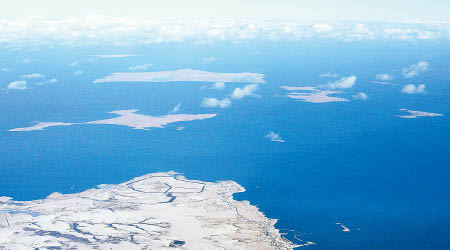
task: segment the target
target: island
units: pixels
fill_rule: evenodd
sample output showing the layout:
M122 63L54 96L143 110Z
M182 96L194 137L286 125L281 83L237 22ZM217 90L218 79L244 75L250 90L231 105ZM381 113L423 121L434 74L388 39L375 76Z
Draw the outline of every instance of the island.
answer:
M189 180L175 172L149 174L136 178L121 184L103 184L80 193L72 194L53 193L43 200L23 201L16 201L8 197L0 197L0 249L157 249L253 249L257 250L270 249L291 249L299 247L281 236L279 230L274 227L276 220L267 218L258 208L247 201L238 201L233 199L233 194L246 190L234 181L208 182Z

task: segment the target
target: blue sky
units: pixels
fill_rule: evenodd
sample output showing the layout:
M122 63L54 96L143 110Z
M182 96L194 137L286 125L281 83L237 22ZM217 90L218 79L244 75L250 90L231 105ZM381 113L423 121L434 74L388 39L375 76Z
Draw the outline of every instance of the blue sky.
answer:
M314 21L320 20L385 21L401 22L421 20L450 21L450 0L399 0L393 1L389 0L367 1L343 0L339 1L329 0L316 1L312 0L281 0L275 1L259 0L229 0L225 1L203 0L167 0L163 1L141 0L116 1L106 0L42 0L38 1L16 0L2 4L1 16L10 19L19 19L28 16L43 16L47 18L55 18L76 17L94 13L114 17L130 17L149 18L162 17L185 18L193 17L202 18L244 18L305 20Z

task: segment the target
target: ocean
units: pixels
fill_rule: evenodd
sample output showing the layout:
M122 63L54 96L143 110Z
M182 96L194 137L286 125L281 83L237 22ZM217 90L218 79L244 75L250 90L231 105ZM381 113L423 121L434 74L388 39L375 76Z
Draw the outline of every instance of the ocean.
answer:
M74 47L28 48L21 51L1 50L0 66L12 68L10 72L0 72L1 89L24 74L41 73L48 78L58 78L58 84L35 85L36 79L28 79L28 90L0 90L0 196L8 196L18 200L41 199L54 192L69 193L79 192L103 184L119 183L147 173L173 170L184 174L187 178L208 181L233 180L245 187L247 192L234 195L237 200L248 200L268 216L279 220L276 225L291 240L298 243L312 241L311 249L450 249L450 102L450 48L448 43L426 42L310 42L270 42L246 44L222 43L199 45L184 43L151 45L139 47ZM247 83L227 83L224 90L210 89L211 83L194 82L144 83L111 83L93 84L94 80L139 64L151 64L149 72L189 68L214 72L252 72L265 74L266 83L259 84L257 96L234 100L231 106L223 109L201 107L202 99L206 97L225 98L237 87L243 87ZM166 114L181 102L180 114L216 113L217 117L204 120L169 124L164 128L137 130L124 126L104 125L82 125L51 127L41 131L7 132L13 128L32 126L34 121L84 122L115 117L108 111L138 108L140 114L159 116ZM351 100L347 102L313 103L297 101L285 96L288 92L279 86L317 86L350 75L358 76L356 84L336 96ZM430 65L428 70L413 78L403 78L401 70L420 61L426 61ZM401 108L444 114L439 117L399 118ZM401 92L405 84L426 84L426 93L411 95ZM394 75L393 85L382 85L371 82L379 72ZM92 59L92 54L134 54L138 56L122 58ZM264 137L270 130L280 134L285 143L273 142ZM357 92L367 93L368 100L352 99ZM338 74L338 78L325 78L318 76L325 73ZM205 63L205 57L217 58L215 62ZM351 230L345 233L341 224ZM69 66L77 60L77 66Z

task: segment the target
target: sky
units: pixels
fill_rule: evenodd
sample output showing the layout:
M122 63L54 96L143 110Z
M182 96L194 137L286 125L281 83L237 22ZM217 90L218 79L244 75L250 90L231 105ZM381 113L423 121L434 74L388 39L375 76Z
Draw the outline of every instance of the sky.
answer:
M96 14L114 17L159 18L234 18L284 20L325 21L329 20L338 21L342 20L357 21L381 21L402 22L425 21L450 21L450 0L387 0L367 1L345 0L323 0L319 1L309 0L279 0L275 1L261 0L229 0L225 1L205 0L166 0L162 1L144 0L113 1L109 0L47 0L33 1L25 0L15 0L3 3L0 18L9 20L22 19L28 16L42 16L47 18L58 19L69 17L80 17L85 15Z

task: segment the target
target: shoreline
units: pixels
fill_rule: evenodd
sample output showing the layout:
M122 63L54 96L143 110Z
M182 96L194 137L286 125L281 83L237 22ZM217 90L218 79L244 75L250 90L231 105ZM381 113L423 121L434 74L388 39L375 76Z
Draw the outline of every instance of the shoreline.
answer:
M186 179L180 173L172 172L148 174L120 184L101 184L96 188L73 194L53 193L44 199L31 201L16 201L7 197L0 197L0 221L0 244L8 249L20 247L95 247L117 249L126 247L131 249L144 247L157 248L166 248L179 247L183 249L293 249L299 246L284 238L278 229L274 226L277 220L268 218L255 206L251 205L249 201L236 201L232 195L246 190L234 181L208 182Z

